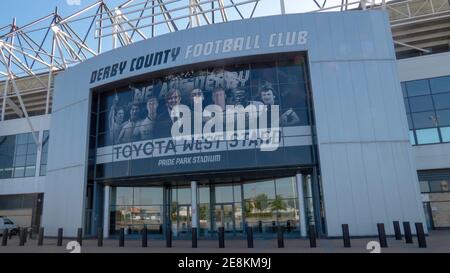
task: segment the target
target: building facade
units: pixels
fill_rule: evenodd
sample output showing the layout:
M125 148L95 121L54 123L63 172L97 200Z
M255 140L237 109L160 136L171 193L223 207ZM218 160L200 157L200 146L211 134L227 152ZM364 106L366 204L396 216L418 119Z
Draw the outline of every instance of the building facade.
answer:
M252 225L256 236L273 237L278 226L283 226L288 237L307 236L310 226L323 236L341 236L341 224L349 224L352 236L368 236L377 234L376 223L385 223L387 234L393 234L392 221L425 222L429 228L449 227L447 170L450 164L446 151L447 134L445 122L449 70L443 59L448 52L397 60L388 14L380 10L283 15L257 18L195 28L167 34L107 52L70 68L56 76L49 114L30 117L37 134L31 135L26 119L10 119L0 122L2 161L0 188L0 213L23 220L23 226L44 226L48 235L56 235L58 227L63 227L66 235L75 236L78 227L83 227L85 235L95 235L98 227L103 227L105 236L114 236L123 227L131 237L146 227L155 238L163 237L170 229L176 238L189 238L192 228L197 228L200 238L215 237L219 227L224 227L227 236L244 236L247 227ZM220 133L219 128L244 135L243 139L207 139L204 135L207 129ZM226 106L242 107L243 127L239 130L239 115L227 110ZM272 138L252 137L252 132L260 133L262 129L275 133ZM180 139L173 138L175 131L189 132ZM426 119L431 112L439 119L438 123ZM173 109L183 110L176 116L169 116ZM182 123L184 115L192 117L191 121Z

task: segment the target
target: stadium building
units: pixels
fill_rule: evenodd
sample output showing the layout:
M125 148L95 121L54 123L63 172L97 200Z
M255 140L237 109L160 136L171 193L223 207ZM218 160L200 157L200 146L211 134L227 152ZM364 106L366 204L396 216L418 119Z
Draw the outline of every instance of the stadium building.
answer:
M0 106L0 212L24 227L45 227L46 235L54 236L61 226L66 236L75 236L80 226L86 236L95 236L99 227L104 228L104 237L115 236L122 227L129 236L138 235L145 226L153 238L162 238L170 229L175 238L189 238L196 227L200 239L214 237L221 226L229 237L244 236L249 225L259 237L273 237L278 226L283 226L287 236L305 237L311 227L323 237L342 236L341 224L349 224L351 236L369 236L377 234L376 223L385 223L387 234L394 234L392 221L423 222L428 229L450 228L450 3L446 0L356 1L335 6L319 5L316 12L290 13L283 0L277 15L254 17L260 1L160 1L128 2L112 9L101 0L64 19L56 12L20 27L15 22L0 29Z

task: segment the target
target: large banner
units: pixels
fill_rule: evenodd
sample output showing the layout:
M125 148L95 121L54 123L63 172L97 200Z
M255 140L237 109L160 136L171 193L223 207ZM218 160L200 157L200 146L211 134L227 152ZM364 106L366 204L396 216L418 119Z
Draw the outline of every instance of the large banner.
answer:
M312 142L309 112L309 97L308 93L305 61L303 55L293 55L255 63L212 67L207 69L191 70L152 79L100 94L100 110L98 122L97 177L109 177L160 174L172 172L184 172L251 168L269 166L300 165L312 164L311 146Z

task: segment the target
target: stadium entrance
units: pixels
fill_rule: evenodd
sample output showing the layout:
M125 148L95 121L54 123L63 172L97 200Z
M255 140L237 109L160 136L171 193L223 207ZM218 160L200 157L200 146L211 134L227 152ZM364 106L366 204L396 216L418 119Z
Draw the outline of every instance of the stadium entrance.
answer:
M298 237L307 230L307 226L315 224L312 176L310 170L291 176L279 176L268 178L252 179L235 177L231 178L218 178L191 182L191 187L185 183L179 183L175 185L127 187L116 186L111 188L110 227L111 234L117 234L122 227L128 235L139 235L145 226L150 236L161 239L170 227L174 238L183 239L189 239L192 235L192 228L196 227L200 238L216 238L219 227L224 227L226 237L239 237L245 236L247 228L252 226L255 236L266 237L275 236L279 225L283 228L287 236Z

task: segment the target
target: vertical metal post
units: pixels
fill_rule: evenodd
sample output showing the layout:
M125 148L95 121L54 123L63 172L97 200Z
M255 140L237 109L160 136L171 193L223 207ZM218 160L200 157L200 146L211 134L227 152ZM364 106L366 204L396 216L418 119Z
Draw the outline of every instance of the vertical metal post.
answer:
M81 247L82 245L82 238L83 230L82 228L78 228L77 233L77 242L78 242Z
M97 235L97 246L99 247L103 247L103 228L99 227L98 226Z
M125 236L125 232L124 228L122 228L120 229L119 242L119 247L124 247Z
M419 248L427 248L426 240L424 230L423 224L420 222L416 223L415 224L416 231L418 242Z
M63 234L63 228L58 228L57 242L57 246L62 246Z
M197 233L198 223L198 204L197 206L198 200L197 202L198 196L197 198L198 192L198 185L197 181L191 181L191 228L194 229L194 227Z
M379 241L381 248L386 248L388 247L384 224L382 223L378 223L377 226Z
M400 225L399 221L394 221L393 223L394 227L395 237L396 240L402 240L402 236L401 232Z
M143 248L146 248L148 245L148 233L147 228L145 225L142 231L142 236L141 240L142 240L141 244Z
M309 236L310 246L311 248L315 248L317 247L316 240L316 232L315 227L314 225L310 225L309 228Z
M413 240L411 230L410 223L408 222L403 222L404 232L405 236L405 240L407 244L412 244L413 242Z
M225 248L224 235L224 227L219 227L218 230L218 236L219 244L219 248Z
M197 228L195 227L193 227L191 231L192 233L192 248L197 248Z
M167 248L171 248L172 246L172 230L169 225L166 231L166 246Z
M344 247L347 248L351 248L351 244L349 232L349 228L348 224L342 224L343 239L344 243Z
M42 246L43 245L44 235L44 229L42 226L39 230L38 241L38 246Z
M277 233L277 242L278 248L284 248L284 242L283 227L279 225L278 224Z
M105 185L104 188L104 199L103 218L103 234L104 238L108 238L109 237L110 213L109 208L110 210L110 195L111 187L107 185Z
M25 245L27 233L26 232L26 228L22 228L20 231L19 240L19 246L23 246Z
M253 234L253 229L250 225L250 227L247 227L247 246L248 248L252 248L254 247Z
M304 201L303 182L303 175L299 172L296 176L297 192L299 205L298 214L299 212L300 226L300 235L305 237L307 236L306 227L306 213Z

